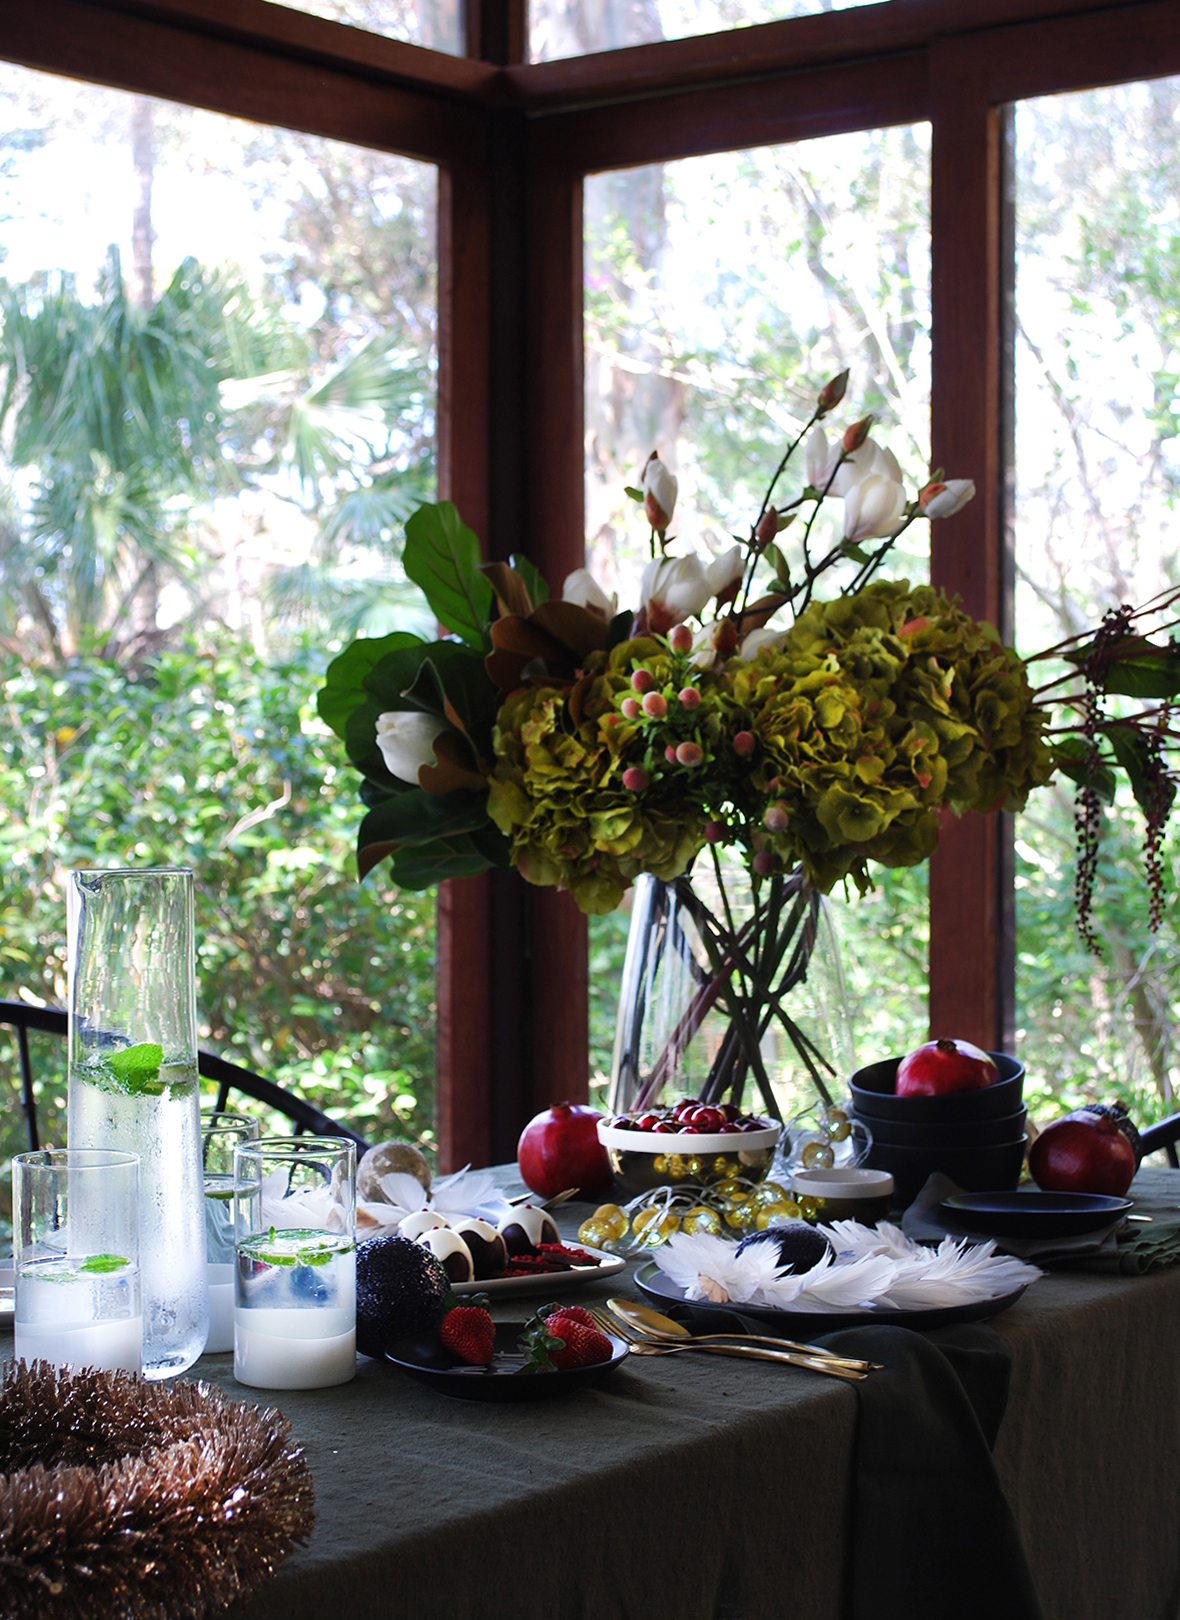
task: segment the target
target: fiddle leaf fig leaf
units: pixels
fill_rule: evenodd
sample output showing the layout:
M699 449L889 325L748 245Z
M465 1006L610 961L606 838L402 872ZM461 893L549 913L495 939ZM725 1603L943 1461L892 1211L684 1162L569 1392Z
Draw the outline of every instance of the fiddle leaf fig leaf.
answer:
M481 559L478 537L464 525L455 504L446 501L422 506L406 521L403 563L407 576L420 586L438 620L470 646L483 651L488 647L487 629L493 598L492 587L479 570Z

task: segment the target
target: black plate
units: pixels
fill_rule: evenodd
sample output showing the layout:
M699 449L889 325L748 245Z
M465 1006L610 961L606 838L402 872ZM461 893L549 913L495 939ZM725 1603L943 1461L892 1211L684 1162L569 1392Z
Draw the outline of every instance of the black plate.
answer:
M1133 1207L1132 1199L1076 1193L1030 1191L966 1193L953 1195L943 1201L942 1208L964 1227L987 1235L1014 1238L1054 1238L1090 1233L1112 1225Z
M612 1359L594 1366L546 1373L523 1374L518 1371L526 1358L517 1345L526 1324L497 1322L492 1367L474 1367L460 1361L435 1340L400 1340L386 1350L387 1358L415 1378L450 1396L469 1400L502 1401L530 1400L568 1394L616 1367L627 1355L627 1344L621 1339L611 1335Z
M636 1274L636 1281L643 1292L659 1303L689 1304L702 1311L734 1311L773 1328L783 1336L809 1341L819 1335L845 1328L868 1325L892 1325L921 1330L985 1320L998 1314L1019 1300L1027 1285L1000 1297L965 1305L913 1311L885 1310L865 1310L839 1313L799 1312L746 1304L715 1305L708 1301L687 1300L684 1293L653 1261L641 1267Z

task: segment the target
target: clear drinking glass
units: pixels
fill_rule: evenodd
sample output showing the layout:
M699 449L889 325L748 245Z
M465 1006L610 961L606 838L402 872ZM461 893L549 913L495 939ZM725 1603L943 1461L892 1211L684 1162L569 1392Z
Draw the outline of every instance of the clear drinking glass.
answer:
M72 1148L115 1149L140 1155L140 1261L144 1318L143 1371L150 1380L172 1376L193 1365L203 1350L209 1329L197 1063L193 881L191 870L168 869L72 871L68 890L69 998L69 1143Z
M12 1160L15 1291L15 1356L26 1361L43 1360L58 1366L141 1371L143 1324L139 1259L139 1160L135 1153L78 1149L46 1149L20 1154Z
M235 1377L243 1384L266 1389L310 1389L345 1383L355 1375L355 1144L341 1138L265 1137L235 1149L236 1264L234 1325Z
M234 1149L242 1143L260 1138L260 1122L248 1116L220 1110L202 1110L200 1116L204 1183L209 1309L209 1332L205 1348L207 1353L233 1351L234 1267L235 1218L234 1211Z

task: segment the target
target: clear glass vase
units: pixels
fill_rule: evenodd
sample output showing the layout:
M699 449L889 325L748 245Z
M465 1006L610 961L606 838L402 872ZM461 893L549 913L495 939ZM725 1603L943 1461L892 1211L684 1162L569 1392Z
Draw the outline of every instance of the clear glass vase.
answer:
M144 1321L143 1372L150 1380L174 1376L191 1366L203 1352L208 1330L205 1221L197 1060L193 876L185 869L71 871L68 894L69 996L69 1141L71 1148L118 1149L140 1156L140 1261Z
M716 869L699 862L693 874L667 883L645 874L636 881L617 1020L609 1102L612 1115L665 1106L691 1096L713 1103L724 1101L786 1121L818 1103L823 1108L842 1105L856 1062L836 929L829 906L796 872L753 881L744 865L727 852Z

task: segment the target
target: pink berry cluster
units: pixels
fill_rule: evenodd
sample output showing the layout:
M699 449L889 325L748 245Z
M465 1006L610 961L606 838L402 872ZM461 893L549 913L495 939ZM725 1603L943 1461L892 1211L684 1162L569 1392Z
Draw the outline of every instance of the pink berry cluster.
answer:
M767 1122L741 1111L732 1103L706 1104L697 1099L685 1099L670 1107L662 1107L614 1117L610 1122L611 1128L666 1135L694 1135L743 1134L767 1129Z

